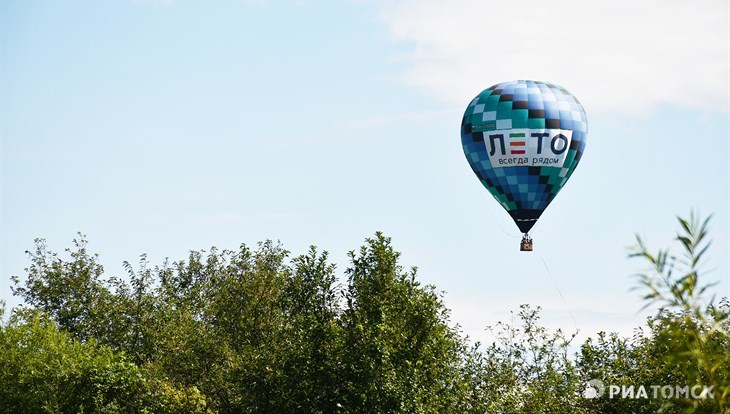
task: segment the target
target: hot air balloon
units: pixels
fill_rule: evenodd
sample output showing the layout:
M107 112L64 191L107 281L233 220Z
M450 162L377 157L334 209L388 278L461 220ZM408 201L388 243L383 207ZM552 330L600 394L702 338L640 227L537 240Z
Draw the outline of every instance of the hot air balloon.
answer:
M587 117L584 109L578 100L563 87L545 82L525 80L498 83L481 92L467 107L462 121L461 137L464 153L473 171L483 185L511 216L523 235L521 250L532 251L532 241L528 233L545 210L572 175L584 152L587 132Z

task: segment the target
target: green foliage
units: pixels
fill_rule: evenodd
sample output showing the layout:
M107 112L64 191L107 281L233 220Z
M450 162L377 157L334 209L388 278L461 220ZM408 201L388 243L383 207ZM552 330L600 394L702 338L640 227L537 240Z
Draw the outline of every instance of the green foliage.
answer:
M710 216L703 220L692 214L689 220L678 217L681 229L676 238L683 250L680 256L673 256L667 248L652 255L638 235L637 244L631 256L644 258L651 266L647 272L638 275L640 284L648 292L644 298L651 303L658 303L662 305L658 314L650 323L655 343L664 345L663 362L673 368L673 373L690 385L701 384L713 387L715 398L703 400L693 399L667 401L664 408L676 406L696 411L730 413L730 307L726 299L718 306L712 299L706 300L705 294L710 285L701 283L699 275L704 258L711 244L707 239Z
M421 286L415 268L403 269L389 239L378 232L357 251L351 251L345 281L340 285L327 253L312 247L303 255L294 257L279 244L267 241L253 248L243 245L237 250L192 251L186 259L151 267L143 255L136 267L124 262L127 276L106 278L96 255L88 254L83 236L75 240L66 260L46 249L43 239L37 241L25 279L14 277L14 290L31 309L13 309L5 322L3 304L0 309L0 412L301 413L567 413L728 412L730 353L728 301L716 305L705 297L707 287L700 278L702 259L708 250L707 223L680 219L679 241L685 253L678 258L663 250L651 255L640 238L634 256L646 259L652 268L638 278L647 300L662 304L662 309L629 339L603 333L581 345L579 355L570 355L574 336L540 327L539 309L524 305L511 319L489 328L495 339L490 345L470 344L451 322L441 294L432 286ZM701 384L714 386L715 399L661 399L583 398L585 383L593 378L612 385Z
M469 382L467 397L468 404L457 412L476 413L582 413L580 406L581 398L579 394L581 382L574 363L569 356L569 346L575 335L567 336L561 331L549 332L546 328L539 326L539 308L522 305L517 315L517 322L513 313L510 323L500 322L495 326L489 328L496 341L480 350L479 343L468 353L464 367L466 377Z
M439 295L430 286L422 287L416 280L415 268L405 273L397 263L399 254L392 249L390 240L377 233L358 254L352 253L346 288L336 284L335 266L328 262L328 254L313 247L306 254L289 260L289 252L273 242L260 243L256 250L243 246L235 251L191 252L187 260L150 268L143 255L136 270L126 262L127 278L102 279L102 269L86 251L86 241L81 237L67 262L47 250L40 239L23 286L16 277L15 293L56 321L63 334L72 334L80 345L95 344L130 357L111 371L95 372L93 379L107 385L102 394L121 395L114 379L134 377L124 370L139 367L147 374L200 392L211 409L223 412L373 412L440 412L459 401L453 386L458 381L461 338L448 324L448 314Z
M14 287L13 293L22 297L27 304L48 314L66 331L78 339L85 340L94 337L103 336L104 320L110 293L101 279L104 269L97 261L99 255L90 255L86 248L87 243L83 235L73 241L75 249L65 249L70 256L68 261L61 260L56 253L50 252L46 249L45 240L36 238L36 249L32 252L28 251L32 264L26 269L27 275L24 286L20 286L18 276L13 276Z
M593 412L612 413L640 412L687 413L727 413L730 388L730 343L728 313L730 307L726 299L718 305L705 297L708 286L700 278L702 261L710 245L707 239L709 218L701 221L693 215L689 220L678 218L681 229L677 236L683 251L680 256L674 256L667 248L652 254L639 236L630 256L645 259L650 266L647 271L638 275L640 289L646 292L644 298L648 305L660 305L657 314L647 320L648 332L638 328L632 338L622 338L615 334L600 333L596 341L590 339L582 345L578 366L585 380L600 379L606 384L637 387L643 385L648 389L652 386L703 386L712 387L714 398L653 398L600 398L587 400L583 403Z
M393 250L390 239L377 232L376 237L368 240L358 253L350 252L352 266L347 269L348 287L346 293L347 307L342 317L345 333L345 345L342 357L345 394L342 404L346 413L394 412L433 413L445 412L458 398L451 393L457 372L455 368L461 344L457 333L448 326L448 313L441 299L432 286L421 287L416 280L416 268L405 271L398 265L399 254Z
M59 330L53 321L37 310L17 309L10 316L8 323L0 328L0 412L17 413L199 413L207 412L205 397L194 387L179 387L170 382L153 376L146 370L127 360L123 354L113 352L111 348L100 345L93 339L83 343L67 333Z

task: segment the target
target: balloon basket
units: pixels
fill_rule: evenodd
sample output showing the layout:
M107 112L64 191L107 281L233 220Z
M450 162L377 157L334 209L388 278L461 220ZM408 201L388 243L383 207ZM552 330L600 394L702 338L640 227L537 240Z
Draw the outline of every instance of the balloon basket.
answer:
M531 238L526 234L525 234L520 244L520 251L533 251L533 242Z

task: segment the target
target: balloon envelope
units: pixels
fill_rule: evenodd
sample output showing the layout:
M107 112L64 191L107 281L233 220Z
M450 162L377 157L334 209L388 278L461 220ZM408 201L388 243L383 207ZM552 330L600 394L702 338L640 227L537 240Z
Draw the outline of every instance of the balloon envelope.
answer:
M510 215L523 233L527 233L568 180L581 159L586 145L587 119L584 109L578 100L564 88L550 83L526 80L520 80L497 84L481 92L467 107L462 121L461 136L464 152L472 169L481 182Z

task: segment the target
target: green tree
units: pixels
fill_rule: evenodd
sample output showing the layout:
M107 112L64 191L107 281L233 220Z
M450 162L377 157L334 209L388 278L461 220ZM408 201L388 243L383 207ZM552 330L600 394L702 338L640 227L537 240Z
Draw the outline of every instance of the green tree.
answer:
M344 370L343 375L346 397L343 402L344 411L354 413L393 413L397 412L428 413L448 412L458 399L453 393L462 344L457 332L448 326L448 311L432 286L422 287L416 279L416 268L404 271L398 263L399 253L393 250L390 239L377 232L376 237L368 239L358 253L350 252L351 266L346 272L348 277L347 302L342 320L345 331L345 342L343 360Z
M522 305L517 315L517 324L514 315L509 323L501 322L489 329L497 340L488 346L483 347L477 344L466 359L465 369L466 379L470 385L467 390L468 405L461 412L476 413L579 413L588 412L581 408L580 387L580 377L569 353L569 346L575 335L567 336L560 330L552 332L539 325L539 316L540 308L533 308L528 305Z
M489 328L496 339L491 345L470 344L449 321L449 312L436 288L419 284L415 267L405 271L390 239L378 233L351 255L345 284L339 285L327 253L313 248L294 259L280 244L269 241L235 250L193 251L183 260L151 267L143 254L136 269L125 261L126 277L106 277L96 255L88 253L83 235L75 242L66 259L47 250L43 240L37 240L25 279L15 277L13 290L31 309L14 309L0 332L0 407L8 412L43 412L400 413L525 413L728 412L730 353L728 302L707 300L706 286L700 284L700 266L707 249L707 223L680 219L683 256L675 257L665 250L651 255L640 238L634 255L648 260L651 268L638 279L648 301L661 303L661 310L630 338L604 333L586 341L576 357L568 352L574 336L540 327L539 309L524 305L510 321ZM586 382L598 378L611 385L702 384L714 387L714 399L586 399L581 396Z
M38 310L16 309L10 316L9 321L0 328L0 412L19 413L207 413L205 397L194 387L182 387L156 377L112 349L101 345L92 339L82 342L63 331L58 330L55 322Z
M674 372L682 376L688 386L706 385L714 388L714 398L704 399L679 399L666 402L665 407L677 406L700 412L730 412L730 308L726 298L720 305L714 304L714 298L707 299L706 292L711 285L700 280L700 274L705 256L711 244L708 238L708 227L711 216L701 221L693 212L689 220L677 217L681 228L676 237L682 248L682 254L678 256L672 255L669 249L664 249L652 254L639 236L631 256L645 259L651 265L647 271L638 275L641 286L649 292L643 298L650 303L658 303L662 306L653 320L652 329L657 342L666 345L665 352L661 354L665 364L674 368Z
M728 318L729 305L726 298L718 304L706 296L709 285L701 279L701 265L710 244L707 239L709 218L701 221L693 215L689 220L678 218L681 228L677 236L683 251L681 255L675 256L666 248L652 254L638 235L636 247L632 248L631 257L642 258L648 262L650 268L638 275L640 288L648 305L659 304L658 312L647 320L648 330L638 329L631 338L622 338L615 334L600 333L596 341L590 339L582 346L578 364L585 381L596 378L607 384L639 387L644 385L651 397L639 399L617 398L600 398L584 401L585 405L593 412L618 413L632 412L695 413L730 413L727 401L730 390L730 325ZM713 389L713 398L688 398L684 396L671 398L654 397L651 385L680 387L707 386Z
M287 408L289 412L332 413L340 410L342 399L341 379L343 347L343 330L339 320L341 314L340 299L342 292L336 281L334 264L328 263L328 252L319 253L313 245L307 254L296 257L293 261L293 270L284 287L283 304L286 319L285 336L289 338L285 351L284 372L290 374L285 376L284 387L291 390L291 405Z
M98 255L89 254L86 247L87 242L84 236L79 233L79 238L73 240L74 249L65 249L72 259L67 261L60 259L57 254L47 250L44 239L35 239L35 250L25 252L30 256L31 264L26 270L27 276L21 286L18 276L11 277L14 283L13 293L23 298L25 303L48 314L67 332L79 339L84 340L94 337L106 337L105 324L106 311L111 295L101 277L104 271L103 266L98 263Z

